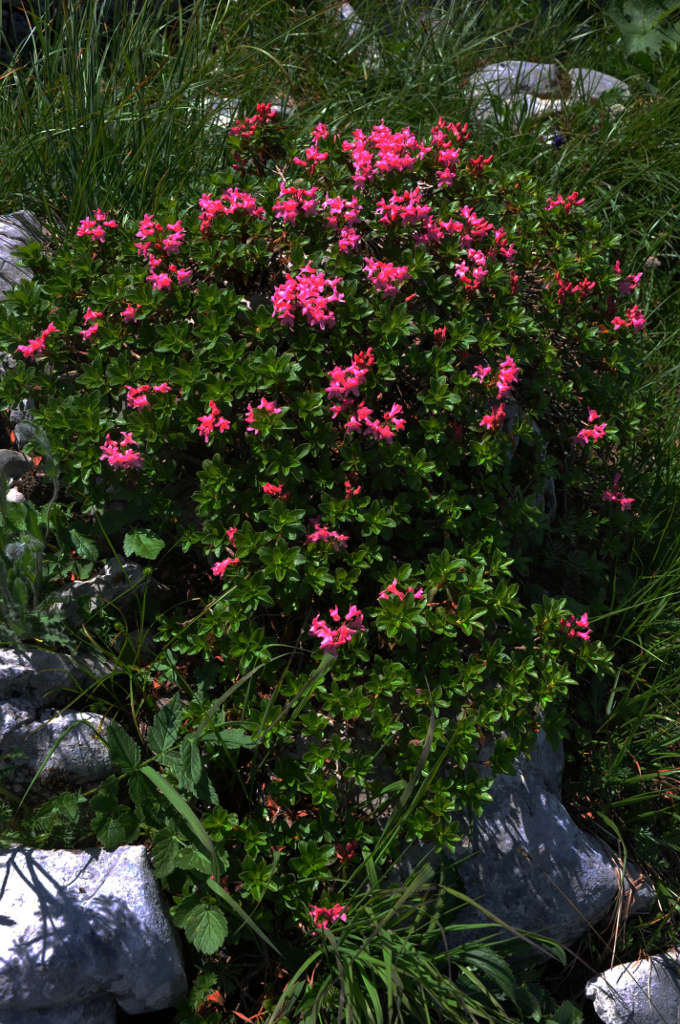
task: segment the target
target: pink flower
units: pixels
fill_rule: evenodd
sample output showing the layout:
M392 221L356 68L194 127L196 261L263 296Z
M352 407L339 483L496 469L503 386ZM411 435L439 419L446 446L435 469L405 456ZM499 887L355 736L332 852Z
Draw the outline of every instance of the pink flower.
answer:
M477 380L483 382L487 376L491 373L491 366L487 365L476 365L472 374L472 378Z
M121 432L121 442L112 441L109 434L106 435L105 443L99 448L103 453L100 457L100 461L107 461L113 469L128 468L140 468L144 460L142 456L131 450L131 445L137 445L130 432L125 433Z
M347 921L346 905L336 904L329 908L311 905L309 909L309 912L314 928L318 930L323 930L328 928L329 924L333 924L338 920L343 922Z
M230 543L234 540L235 537L238 532L238 527L230 527L225 530L227 536Z
M437 344L441 345L446 338L447 332L447 327L441 327L433 329L433 335Z
M152 389L154 392L167 393L172 390L171 386L167 382L162 382L162 384L154 385Z
M389 262L380 261L371 257L364 257L364 270L377 290L388 296L396 295L399 286L406 280L410 278L409 266L398 266Z
M324 526L319 526L317 522L313 522L314 530L306 536L307 543L323 542L331 544L336 550L341 547L346 547L349 536L341 534Z
M238 557L229 557L212 565L212 574L217 577L222 577L229 566L235 565L239 564L240 560Z
M589 626L588 614L584 613L580 618L576 619L574 615L570 615L567 619L560 619L560 626L566 631L568 636L572 637L578 637L585 641L590 641L592 630ZM580 629L575 628L580 626Z
M126 307L120 314L121 317L125 322L130 323L135 321L137 311L142 307L138 304L134 306L129 303Z
M206 443L213 432L216 428L221 433L230 428L231 422L222 417L219 409L214 401L210 400L209 405L210 412L207 414L198 418L199 425L198 432L203 438Z
M153 270L146 278L147 281L151 281L152 285L152 290L159 290L170 289L172 286L172 281L168 273L165 272L157 273Z
M621 327L630 326L635 330L641 330L645 323L645 317L636 304L626 312L625 319L618 316L614 317L611 322L614 330L620 329Z
M46 340L49 335L59 330L52 321L36 338L30 339L26 345L17 345L17 351L21 352L24 358L34 358L36 354L44 351Z
M598 440L605 436L607 422L595 423L595 421L602 418L596 410L592 409L588 413L588 422L596 425L591 428L582 428L573 439L575 443L585 445L592 441Z
M183 268L178 268L175 272L176 279L179 286L181 287L187 284L191 281L192 275L192 270Z
M93 311L89 306L83 316L83 318L85 323L92 323L99 319L103 318L103 312Z
M108 219L108 214L99 209L94 212L94 220L87 217L81 220L76 233L77 237L92 237L96 241L101 243L105 240L106 234L105 228L115 228L119 226L116 221L112 219Z
M350 642L356 633L360 631L365 631L363 624L363 613L353 604L344 617L344 621L335 629L328 626L325 620L321 619L318 615L314 617L309 632L321 639L320 650L329 650L335 656L339 647ZM341 618L336 605L329 613L334 622L341 622Z
M602 500L608 500L619 504L621 510L627 510L634 502L634 498L625 497L623 493L618 486L622 475L618 472L614 477L612 488L604 491L602 495Z
M578 199L578 192L575 191L571 194L565 200L559 192L556 199L548 198L547 204L545 208L547 211L551 210L555 207L560 206L564 207L564 212L568 213L572 206L581 206L586 200L582 198Z
M289 497L288 493L283 491L283 485L275 485L271 483L264 483L261 488L265 494L275 497L280 497L282 501Z
M506 418L506 413L504 404L500 403L493 412L482 417L479 425L484 427L488 430L495 431L503 420Z
M344 302L344 295L337 289L342 283L340 278L327 279L322 271L315 271L309 263L295 276L288 274L284 283L276 287L272 297L273 311L272 315L278 317L292 329L296 313L298 308L309 324L324 329L335 325L335 313L329 307L331 303ZM330 294L324 291L330 288Z
M127 405L133 408L149 407L149 402L146 394L149 390L149 385L141 385L137 387L126 385L127 395Z
M422 586L416 590L410 585L405 592L400 591L397 586L397 578L395 577L391 583L380 593L378 599L383 600L388 599L392 596L397 596L401 602L405 599L406 593L412 593L415 599L419 599L425 596Z
M350 226L343 226L340 231L338 239L338 247L341 252L347 252L355 250L358 246L361 240L361 236L357 230Z
M255 411L263 411L269 415L279 414L283 412L283 407L276 407L274 402L268 400L263 397L260 402L259 406L254 411L252 404L248 404L248 410L245 416L245 423L252 424L256 422ZM260 431L252 426L248 426L245 432L252 432L257 435Z
M353 496L357 496L361 493L362 489L361 485L357 485L355 488L352 488L351 480L347 479L344 482L345 498L348 499Z

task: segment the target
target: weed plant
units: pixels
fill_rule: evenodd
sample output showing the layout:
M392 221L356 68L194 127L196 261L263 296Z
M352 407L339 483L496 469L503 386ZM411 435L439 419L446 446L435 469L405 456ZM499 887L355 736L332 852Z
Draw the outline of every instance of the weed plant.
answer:
M110 677L71 703L107 714L118 774L91 793L68 793L42 806L7 794L3 836L43 846L146 841L188 948L193 990L177 1019L221 1021L260 1012L271 1020L579 1020L579 985L556 971L543 976L556 1001L529 974L516 981L490 945L454 948L455 910L465 902L452 868L439 878L426 863L404 886L393 881L406 844L427 841L450 852L459 836L462 812L483 807L485 788L471 767L482 737L495 736L494 768L507 770L540 721L566 738L570 763L564 795L579 820L647 869L660 894L659 918L575 951L592 973L644 945L658 953L677 938L677 661L675 508L677 503L677 302L674 285L678 81L669 49L659 51L651 67L616 48L617 23L582 7L532 5L355 6L364 26L354 32L325 4L263 3L194 3L189 14L159 3L122 11L114 24L95 3L66 11L60 34L43 18L0 82L3 105L0 146L6 209L31 207L51 226L50 244L26 252L36 277L2 302L3 410L32 398L32 446L46 486L33 502L2 503L4 640L94 650L115 665ZM540 123L503 114L467 135L465 79L480 63L508 58L548 60L620 74L634 91L623 111L579 105ZM129 556L146 565L147 588L135 604L88 612L76 634L49 609L60 586ZM214 125L212 104L227 98L239 106L236 131Z

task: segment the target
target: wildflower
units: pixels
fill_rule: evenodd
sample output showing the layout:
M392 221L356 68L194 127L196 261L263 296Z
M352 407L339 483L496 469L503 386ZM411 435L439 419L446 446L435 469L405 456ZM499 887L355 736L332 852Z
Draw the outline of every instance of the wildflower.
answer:
M601 418L600 414L594 409L590 409L588 413L588 423L595 423L595 426L587 428L587 427L582 428L575 436L573 440L581 445L585 445L592 441L600 440L605 435L607 424L606 422L596 423L595 421Z
M47 337L51 334L59 330L52 321L48 325L36 338L30 339L26 345L18 345L17 350L26 358L34 358L37 353L43 353Z
M283 491L283 485L275 485L271 483L264 483L261 488L265 494L275 497L280 497L283 501L290 495Z
M320 930L327 929L329 924L333 924L339 920L343 922L347 921L346 905L336 904L328 908L311 905L309 909L309 913L315 929Z
M613 483L611 489L606 489L602 494L602 500L608 500L619 504L621 510L627 510L634 502L634 498L625 497L623 493L618 486L622 475L618 473L614 477Z
M106 229L111 228L118 228L118 223L114 220L109 218L108 214L99 209L94 211L93 219L87 217L80 221L79 226L76 232L77 237L91 237L100 243L104 243L106 236Z
M635 274L627 274L618 284L619 294L622 296L629 294L636 288L642 278L643 274L642 272ZM622 274L620 263L618 260L614 264L614 271L618 274Z
M103 453L100 457L100 461L107 461L114 469L125 468L139 468L144 461L142 456L131 450L131 446L136 445L131 433L121 432L121 442L112 441L107 433L105 443L99 447Z
M397 578L395 577L391 583L380 593L378 599L383 600L388 599L392 596L397 596L401 602L405 599L406 593L412 593L415 599L419 599L425 596L422 586L416 590L410 585L405 592L400 591L397 586Z
M172 285L172 281L168 273L164 272L158 273L152 271L145 279L152 282L152 290L159 290L170 289Z
M577 620L574 615L570 615L567 619L560 619L560 625L570 637L578 637L585 641L590 641L592 630L589 626L588 613L584 613Z
M441 345L446 338L447 332L447 327L442 327L440 328L434 328L433 333L434 338L437 345Z
M152 389L154 392L167 393L172 390L171 386L167 382L163 382L157 385L153 385Z
M182 268L178 268L175 270L175 274L178 285L181 287L189 283L192 277L192 272L190 269Z
M344 482L345 498L348 499L353 496L357 496L361 493L362 489L361 485L357 485L357 486L353 488L350 480L346 479Z
M239 564L240 560L238 557L229 557L212 565L212 574L217 577L222 577L229 566L235 565Z
M272 107L271 103L258 103L256 106L256 114L237 121L230 129L230 134L250 139L258 128L264 127L277 117L277 112Z
M618 316L614 317L611 322L613 329L616 330L626 326L631 326L635 330L641 330L645 323L645 317L636 304L626 312L625 319Z
M329 613L332 620L337 623L342 623L336 628L329 627L325 620L316 615L313 620L309 632L321 639L320 649L328 650L335 655L339 647L349 642L360 631L365 631L363 624L363 614L355 605L351 605L342 622L336 605Z
M134 306L129 302L126 307L120 314L121 318L127 323L135 322L136 314L141 307L139 304Z
M398 266L390 262L380 261L371 257L364 257L364 270L377 290L381 291L387 296L392 296L396 294L399 286L410 277L409 266Z
M199 425L198 432L203 438L206 443L213 432L216 428L221 433L230 428L231 422L224 418L221 414L219 409L214 401L210 400L209 405L210 412L207 414L198 418Z
M348 535L343 535L334 530L331 530L327 527L319 525L315 520L312 524L314 528L313 531L306 536L307 543L313 543L321 541L327 543L332 544L336 550L341 547L346 547L349 539Z
M263 397L261 400L257 410L253 410L252 404L248 404L248 410L245 416L245 423L252 424L256 422L255 416L255 412L260 410L266 412L269 416L284 412L282 407L276 407L274 402L268 400ZM258 434L259 430L252 426L247 426L246 431Z
M292 328L298 307L310 326L317 326L324 329L335 325L335 313L329 308L330 303L344 302L344 295L337 289L342 283L340 278L327 279L322 271L315 271L309 263L295 276L287 274L285 283L276 287L272 297L273 311L272 315L277 317ZM330 289L329 295L324 289Z
M484 427L488 430L495 431L503 420L506 418L506 413L504 404L500 403L493 412L482 417L479 425Z
M578 198L578 192L576 191L571 194L565 200L559 192L556 199L548 198L545 209L549 211L558 206L562 206L566 214L574 206L580 206L585 202L585 198Z
M150 385L141 385L137 387L129 385L125 385L127 392L127 405L133 408L149 407L149 402L146 392L150 390Z

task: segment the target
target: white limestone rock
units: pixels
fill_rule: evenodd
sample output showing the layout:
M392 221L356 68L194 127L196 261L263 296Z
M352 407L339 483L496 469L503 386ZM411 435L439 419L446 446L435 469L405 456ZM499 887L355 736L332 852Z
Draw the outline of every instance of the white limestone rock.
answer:
M90 684L94 680L110 673L111 667L88 656L72 657L40 648L22 647L0 648L0 701L18 699L26 702L35 708L44 708L49 705L58 706L66 701L68 692Z
M97 1024L112 1021L111 1000L130 1015L173 1007L186 992L187 987L177 938L149 866L144 846L122 846L114 851L38 851L15 846L0 853L0 877L2 881L2 927L0 931L0 1024L93 1024L97 1017L85 1015L89 1007L103 1010Z
M672 949L663 954L639 961L617 965L588 982L585 989L586 998L592 1000L594 1010L605 1024L668 1024L672 1021L677 1021L680 1008L680 951Z
M4 297L9 291L23 280L32 280L32 271L22 265L16 250L34 240L42 241L42 230L39 222L33 213L26 210L21 210L16 212L0 217L0 299Z

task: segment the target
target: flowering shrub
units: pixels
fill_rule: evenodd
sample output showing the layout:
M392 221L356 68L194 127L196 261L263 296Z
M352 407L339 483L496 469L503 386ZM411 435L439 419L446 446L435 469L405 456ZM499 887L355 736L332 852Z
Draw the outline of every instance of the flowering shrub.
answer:
M496 176L491 155L471 150L467 126L440 119L426 138L381 124L342 139L323 124L278 177L269 153L281 164L279 128L266 105L233 129L236 165L180 208L134 218L95 211L49 264L34 252L37 280L19 286L0 309L3 345L13 364L0 380L0 399L5 410L29 394L61 469L61 514L53 526L70 550L67 524L104 558L134 530L153 538L154 575L174 596L153 622L158 652L133 673L147 715L146 751L117 755L130 777L128 808L113 781L92 801L99 837L109 845L150 834L156 869L174 896L176 920L201 952L213 953L224 939L235 896L257 922L289 921L295 938L351 920L354 864L335 850L376 851L389 812L426 780L427 791L376 855L382 865L416 838L444 847L457 839L456 811L482 805L489 783L470 767L483 736L495 735L494 769L508 770L517 751L528 750L541 718L557 727L561 698L578 678L605 670L609 658L589 620L594 550L606 569L611 519L634 500L610 485L627 419L626 376L645 317L630 300L640 275L623 272L582 196L545 200L525 173ZM197 819L188 836L172 808L151 798L141 759L154 760ZM153 698L160 677L175 695L152 717ZM68 560L57 544L49 568L59 578ZM544 506L545 479L553 482L558 508ZM87 626L109 638L111 617Z

